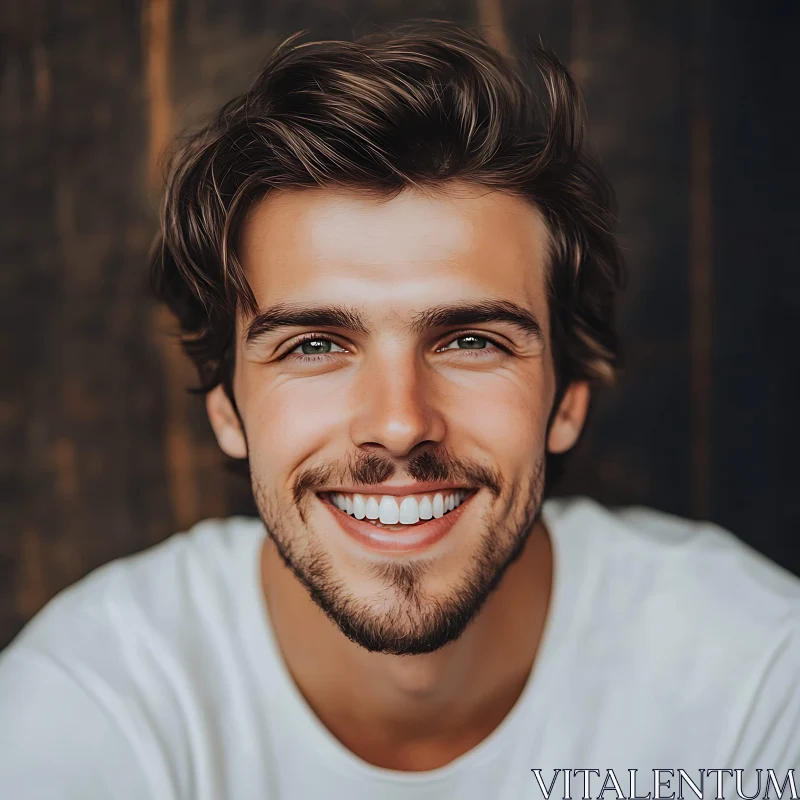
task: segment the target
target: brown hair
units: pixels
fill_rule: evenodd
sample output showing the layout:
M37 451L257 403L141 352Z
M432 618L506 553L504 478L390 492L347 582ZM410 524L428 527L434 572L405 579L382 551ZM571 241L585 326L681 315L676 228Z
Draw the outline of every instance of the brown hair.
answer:
M572 380L587 379L594 385L612 382L620 358L614 319L615 299L624 281L624 265L612 229L612 191L584 145L584 115L579 89L555 55L538 46L531 53L542 92L526 76L528 67L498 52L477 32L451 23L428 21L349 41L299 43L297 34L275 49L248 90L225 105L210 123L183 140L171 160L159 234L152 255L152 288L178 318L184 347L199 371L201 393L222 383L232 400L235 317L238 312L255 313L257 305L237 255L237 236L249 208L272 188L343 187L392 196L411 186L434 190L455 179L528 198L543 213L550 233L549 298L555 368L561 390Z

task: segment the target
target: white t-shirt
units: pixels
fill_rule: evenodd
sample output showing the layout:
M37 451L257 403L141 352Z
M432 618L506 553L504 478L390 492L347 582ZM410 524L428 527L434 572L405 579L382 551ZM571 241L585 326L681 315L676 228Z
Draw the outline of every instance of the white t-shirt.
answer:
M104 566L54 599L0 656L0 797L4 800L273 800L277 798L372 800L376 798L543 799L536 768L546 789L555 778L551 800L564 798L563 770L595 769L600 773L571 773L571 797L580 800L588 774L591 796L611 800L620 797L607 780L612 769L624 796L652 794L658 778L662 796L678 795L678 769L698 784L702 770L742 769L744 793L755 794L756 768L764 770L759 798L764 796L770 768L791 798L791 775L800 790L800 581L713 525L690 522L640 508L612 513L587 499L548 501L543 516L553 539L554 581L551 611L532 674L518 702L497 729L477 747L442 768L417 774L376 768L350 753L317 719L290 678L273 637L260 585L259 552L265 530L258 519L209 520L140 554ZM704 773L704 797L715 798L717 774ZM734 778L722 772L724 797L736 797ZM639 770L634 791L629 783L631 769ZM684 783L683 795L691 800L697 795Z

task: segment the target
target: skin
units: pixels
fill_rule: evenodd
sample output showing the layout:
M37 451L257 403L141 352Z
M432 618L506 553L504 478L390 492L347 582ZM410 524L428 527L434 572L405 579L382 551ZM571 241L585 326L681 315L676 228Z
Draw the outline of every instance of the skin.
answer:
M261 311L277 304L341 304L358 310L366 329L357 332L334 326L284 328L247 343L248 318L238 319L233 389L242 424L220 386L207 395L208 414L222 451L235 458L249 457L254 493L269 533L262 552L263 589L280 647L294 680L323 724L354 754L380 767L414 771L439 768L478 744L502 721L518 698L534 666L549 607L553 568L550 537L537 513L542 503L540 471L546 452L562 452L574 446L585 420L590 390L584 381L570 384L547 430L556 389L546 291L548 232L540 213L526 201L506 194L457 184L433 192L407 191L389 200L341 190L313 189L271 194L251 212L241 236L241 260ZM312 489L297 496L297 480L323 469L326 487L354 485L349 465L370 454L393 473L377 478L393 485L415 483L410 471L421 453L448 454L455 465L478 465L500 481L499 494L482 485L450 533L422 553L376 554L346 535ZM288 547L298 562L321 556L343 599L364 618L392 625L398 642L421 633L429 622L424 610L446 602L460 586L474 579L475 563L492 530L492 552L509 552L516 541L521 548L512 564L495 565L502 577L470 624L457 638L432 652L408 657L370 651L347 638L315 601L279 552ZM408 327L415 313L434 305L488 300L515 302L538 319L543 334L537 338L501 320L417 331ZM415 604L376 568L388 563L417 566ZM317 360L303 360L299 338L306 333L328 341Z

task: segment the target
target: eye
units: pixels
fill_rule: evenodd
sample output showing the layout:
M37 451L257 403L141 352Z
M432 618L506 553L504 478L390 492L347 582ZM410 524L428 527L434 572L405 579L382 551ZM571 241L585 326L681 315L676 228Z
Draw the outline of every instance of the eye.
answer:
M491 351L495 349L506 350L488 337L477 334L469 333L465 333L453 339L444 347L440 348L439 352L448 351L456 351L460 350L469 351Z
M311 356L316 355L323 355L335 352L344 352L344 349L331 340L320 337L313 337L300 342L291 352L293 354L307 355Z
M322 363L349 351L325 335L310 333L299 341L295 341L293 347L290 343L287 350L277 359L292 361L298 363Z

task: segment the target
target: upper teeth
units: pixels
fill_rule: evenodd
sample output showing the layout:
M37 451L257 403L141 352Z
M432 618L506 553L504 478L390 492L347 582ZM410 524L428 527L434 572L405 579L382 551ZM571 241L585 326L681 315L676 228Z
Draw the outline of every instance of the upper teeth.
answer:
M418 497L410 496L399 498L389 495L371 495L331 493L331 500L339 509L359 519L377 520L384 524L416 524L420 519L425 520L441 517L462 503L468 491L462 489L446 493L436 493L432 496L426 495Z

